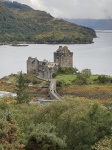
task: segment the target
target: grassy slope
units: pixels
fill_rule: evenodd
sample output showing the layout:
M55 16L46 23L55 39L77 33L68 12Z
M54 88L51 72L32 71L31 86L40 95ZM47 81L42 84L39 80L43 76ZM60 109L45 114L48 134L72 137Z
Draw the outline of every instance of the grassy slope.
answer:
M46 88L41 88L46 86L49 84L45 81L40 80L36 78L35 79L35 75L29 74L25 74L25 76L27 83L32 85L33 82L34 83L36 84L33 84L33 86L29 86L28 90L30 94L31 94L33 99L37 99L37 97L42 97L46 99L49 99L48 94L48 89ZM0 79L0 91L5 91L14 92L15 94L16 84L17 76L16 74L12 74L7 77L3 77L5 78Z
M103 103L108 102L112 103L112 84L101 84L95 83L92 81L98 77L98 75L92 75L89 80L90 80L91 84L85 85L77 85L73 83L73 80L77 78L76 77L75 75L63 75L61 74L56 77L57 80L63 80L65 84L61 88L57 88L58 93L63 96L73 96L74 98L79 97L85 99L93 100L103 102ZM34 82L34 80L38 83L34 84L34 87L29 87L29 91L34 97L35 100L35 96L38 97L44 97L45 99L49 99L48 94L48 89L46 88L41 88L42 86L46 86L48 83L40 81L41 80L34 79L36 78L32 75L25 75L29 83ZM10 84L6 83L6 81L8 82L15 83L16 79L16 75L11 75L7 77L9 78L1 79L0 80L0 90L2 90L14 92L15 88L16 88L14 84ZM5 98L6 102L7 100L7 98ZM8 100L9 101L10 101L10 97Z
M65 83L65 85L60 88L58 88L58 92L63 96L67 95L71 95L75 97L84 97L90 99L92 99L105 100L103 101L107 100L112 101L112 84L100 84L93 82L95 81L93 80L98 78L98 75L91 75L89 79L89 82L92 84L84 85L77 85L72 82L76 79L76 76L74 75L59 75L55 78L58 80L63 80Z

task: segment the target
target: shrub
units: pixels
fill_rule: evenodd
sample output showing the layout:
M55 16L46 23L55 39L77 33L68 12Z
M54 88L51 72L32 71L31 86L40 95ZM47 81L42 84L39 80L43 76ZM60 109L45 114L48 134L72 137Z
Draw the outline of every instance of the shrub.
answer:
M28 143L27 141L26 149L29 150L36 150L34 149L43 150L60 150L64 149L66 145L64 141L65 140L60 139L62 138L57 137L55 130L55 127L53 125L49 124L44 124L44 126L41 122L41 124L39 124L32 129L34 130L30 133Z
M0 102L0 109L4 110L8 109L8 104L7 104L4 102Z
M112 136L107 137L109 136L106 137L102 139L97 143L93 146L92 147L93 150L111 150L112 148Z
M89 78L91 75L91 70L89 69L84 69L80 72L87 78Z
M12 115L12 111L11 113L8 109L8 111L0 111L0 150L24 150L24 145L20 144L18 138L18 129L16 125L15 121Z
M33 79L32 82L32 84L37 84L37 79Z
M59 74L58 72L54 72L52 75L53 79L54 78Z
M71 68L64 67L60 67L58 72L62 74L73 74L75 70L76 72L77 69L71 67Z
M82 75L79 71L79 73L77 73L77 77L76 78L75 83L80 85L87 84L87 77L86 79L84 75L83 77L83 73Z
M76 76L77 76L75 82L74 80L75 83L80 85L87 84L88 84L88 80L91 75L91 70L89 69L83 69L82 71L77 73Z
M59 87L65 86L65 81L63 80L59 80L56 82L56 86Z
M106 84L104 83L111 83L112 79L108 76L104 75L100 75L100 77L99 75L97 79L98 83Z

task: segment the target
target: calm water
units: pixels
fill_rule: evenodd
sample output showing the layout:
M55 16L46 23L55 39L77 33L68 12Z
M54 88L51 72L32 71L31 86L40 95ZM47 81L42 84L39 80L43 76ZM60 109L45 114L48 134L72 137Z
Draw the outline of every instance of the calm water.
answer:
M76 67L80 70L87 68L91 70L93 74L103 74L112 75L112 32L110 33L97 33L98 38L95 38L93 44L74 44L67 45L70 50L74 53L73 59L74 67ZM37 57L37 59L41 60L46 59L50 61L53 61L53 52L54 52L58 49L59 45L55 45L39 44L32 44L26 47L15 47L7 45L3 46L0 46L0 77L2 77L8 75L12 73L16 73L20 71L22 71L26 73L26 61L29 56L33 57Z

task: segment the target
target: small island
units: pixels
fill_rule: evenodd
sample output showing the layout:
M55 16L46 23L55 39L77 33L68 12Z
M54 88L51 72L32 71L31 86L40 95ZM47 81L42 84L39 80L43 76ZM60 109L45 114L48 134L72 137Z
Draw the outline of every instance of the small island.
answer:
M28 46L28 44L12 44L11 46L21 47L22 46Z

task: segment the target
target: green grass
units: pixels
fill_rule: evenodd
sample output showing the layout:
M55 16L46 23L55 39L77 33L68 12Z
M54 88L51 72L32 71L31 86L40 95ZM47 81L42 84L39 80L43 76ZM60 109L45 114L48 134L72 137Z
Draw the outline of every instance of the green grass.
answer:
M90 79L92 82L93 80L98 78L99 75L92 75L91 74Z
M64 84L69 84L73 85L75 83L71 82L74 81L76 79L76 75L70 74L60 74L58 75L54 78L58 80L62 80L66 83ZM101 84L96 82L95 79L97 79L99 75L95 74L93 75L91 75L88 79L88 84L86 85L82 85L85 86L89 86L87 87L91 86L90 87L94 86L92 87L96 86L100 86L103 87L101 86L105 87L105 85L112 85L111 83L109 83ZM79 86L80 86L80 85L79 84Z
M13 83L15 83L17 79L17 77L15 76L11 76L8 81L8 82Z
M57 80L62 80L66 83L71 83L74 79L75 81L76 76L75 75L67 74L64 75L62 74L59 75L55 77Z
M55 77L55 78L59 80L64 80L66 83L71 82L76 79L76 75L70 74L60 74ZM92 81L90 82L95 81L93 80L98 78L98 75L91 75L89 79L89 81Z

